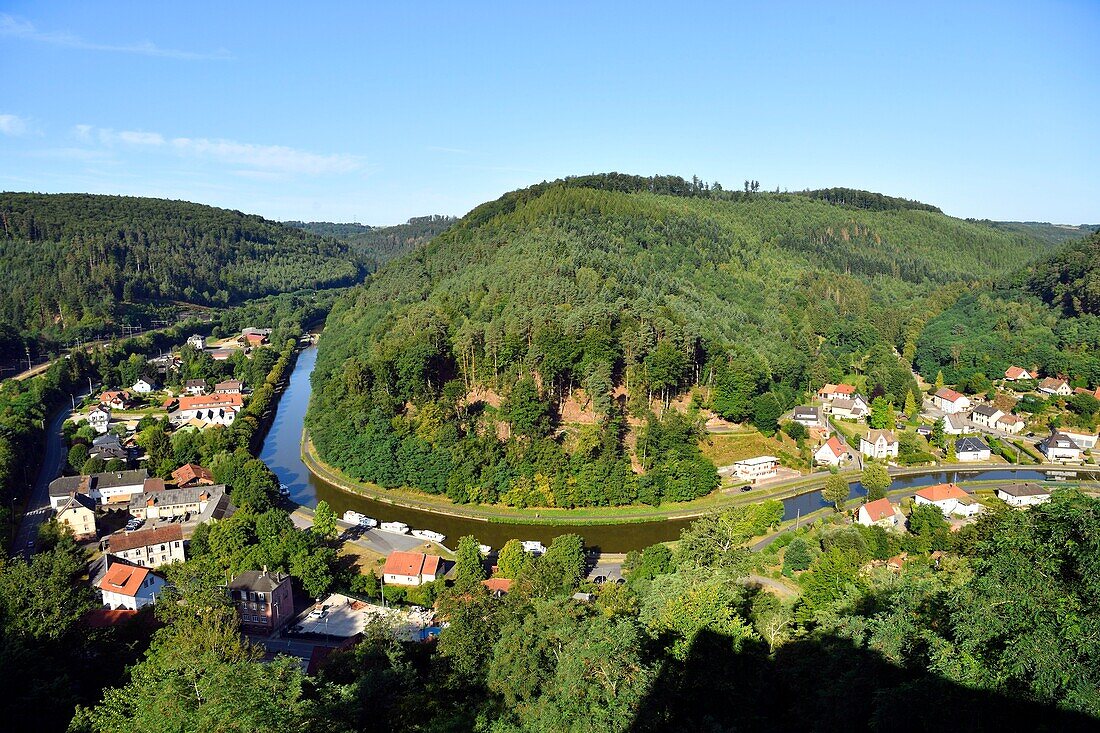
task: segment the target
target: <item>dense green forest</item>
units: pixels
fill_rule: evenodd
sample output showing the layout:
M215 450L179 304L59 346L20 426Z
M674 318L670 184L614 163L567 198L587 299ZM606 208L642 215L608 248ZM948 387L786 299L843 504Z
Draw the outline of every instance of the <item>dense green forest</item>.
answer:
M989 287L968 294L929 322L921 337L915 363L927 379L942 371L947 383L960 383L978 374L997 379L1010 364L1039 369L1042 375L1066 375L1078 386L1095 388L1100 382L1100 233L1073 243Z
M5 264L5 276L0 284L0 339L19 331L29 336L63 336L69 338L96 332L104 323L125 318L143 304L175 301L220 306L275 293L350 285L360 281L370 263L347 244L252 215L184 202L142 198L77 194L0 193L0 260Z
M902 406L915 385L908 367L924 324L974 282L1007 274L1045 252L1042 241L959 220L887 197L846 195L866 205L838 204L815 196L737 191L673 177L642 178L611 174L539 184L478 207L443 234L395 261L336 303L322 339L308 424L321 456L351 475L389 487L409 485L462 502L502 502L522 506L579 506L692 499L716 487L715 468L697 453L700 414L661 410L677 397L694 389L695 405L774 431L776 418L806 390L855 372L866 375L869 390ZM595 420L579 427L562 424L559 412L577 387L582 389Z
M953 533L935 507L913 511L909 533L828 523L781 536L773 548L755 556L741 545L779 518L779 502L738 509L697 521L684 531L675 551L658 544L626 558L627 583L587 584L582 538L563 534L538 559L524 554L514 540L500 552L499 574L514 581L505 598L493 598L479 581L487 574L474 537L460 539L453 578L414 590L431 595L448 624L434 643L401 643L385 623L370 624L356 646L332 654L323 668L307 676L289 656L261 662L261 650L240 636L236 612L224 592L224 571L263 563L300 569L312 590L348 581L322 572L308 554L332 552L315 529L296 532L284 513L244 511L192 540L193 560L167 568L172 585L155 606L157 628L147 646L132 626L88 634L78 620L91 601L76 579L83 567L70 539L26 562L0 563L0 638L5 639L0 668L9 691L0 706L11 729L60 730L79 704L69 730L78 733L232 730L267 731L452 731L616 733L680 730L951 731L1062 731L1095 729L1100 713L1100 664L1095 641L1100 629L1100 501L1065 488L1048 504L1024 511L992 506L976 524ZM748 573L779 558L796 592L777 596L745 580ZM884 559L908 552L900 570L887 569ZM377 597L377 580L359 592ZM141 660L124 674L121 665L137 657ZM577 590L593 593L587 601L573 598Z
M353 223L308 222L289 221L285 224L319 235L341 239L349 245L359 254L367 258L375 265L381 265L424 243L445 231L458 220L453 217L438 215L410 218L405 224L377 227Z
M1002 231L1017 233L1036 237L1052 244L1064 244L1084 238L1091 234L1100 230L1100 224L1088 225L1059 225L1042 222L1007 222L983 220L972 220L987 225Z

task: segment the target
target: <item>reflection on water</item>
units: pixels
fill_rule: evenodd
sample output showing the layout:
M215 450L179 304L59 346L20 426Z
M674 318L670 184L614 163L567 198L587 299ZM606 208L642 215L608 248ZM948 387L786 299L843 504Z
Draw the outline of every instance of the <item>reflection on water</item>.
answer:
M671 520L636 524L581 526L558 526L498 524L393 506L342 490L312 475L300 459L300 440L310 393L310 376L316 363L317 347L309 347L300 353L289 383L279 402L275 418L267 436L260 456L290 489L293 501L313 508L319 499L325 499L339 516L349 508L383 521L402 521L414 528L429 529L448 535L447 545L453 547L459 537L471 533L482 543L498 549L509 539L537 540L547 544L557 535L570 533L581 534L588 546L608 552L622 552L677 538L689 520ZM1044 472L1031 469L989 469L961 472L942 472L895 479L892 489L913 488L951 481L1010 479L1040 481L1048 478ZM784 519L793 519L827 506L818 490L784 500ZM858 482L852 484L851 498L866 495L862 485Z

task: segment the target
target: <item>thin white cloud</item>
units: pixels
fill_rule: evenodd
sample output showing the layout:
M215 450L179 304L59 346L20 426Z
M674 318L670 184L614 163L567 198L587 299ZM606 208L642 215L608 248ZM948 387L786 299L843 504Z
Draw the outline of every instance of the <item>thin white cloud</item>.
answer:
M27 121L17 115L11 114L0 114L0 134L8 136L19 136L25 134L28 128Z
M88 41L65 31L41 31L30 21L18 19L8 13L0 13L0 36L11 37L63 47L84 50L135 54L147 56L194 61L229 60L234 57L227 50L223 49L208 53L194 52L160 47L148 40L131 44L107 44Z
M242 167L232 173L247 178L273 180L276 175L300 174L314 176L348 173L360 169L364 162L357 156L338 154L319 154L279 145L260 145L224 139L177 137L169 139L157 132L139 131L123 131L80 125L73 129L78 139L85 141L95 140L107 147L123 147L170 152L187 159L205 160Z
M463 155L472 155L473 151L460 148L447 147L443 146L427 146L428 151L440 152Z

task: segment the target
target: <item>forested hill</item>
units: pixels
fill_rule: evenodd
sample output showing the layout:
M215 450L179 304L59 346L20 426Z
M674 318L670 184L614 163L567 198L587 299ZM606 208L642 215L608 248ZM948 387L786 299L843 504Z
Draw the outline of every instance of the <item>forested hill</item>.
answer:
M454 217L437 215L410 218L405 224L377 227L355 223L307 222L290 221L285 224L316 234L340 238L359 254L378 266L426 242L450 228L458 219Z
M1085 238L1091 234L1100 231L1100 225L1061 225L1042 222L1014 222L979 220L973 220L979 223L983 223L1003 231L1023 234L1035 237L1053 244L1063 244Z
M699 400L725 418L743 420L791 406L801 391L858 370L900 406L915 385L894 350L911 360L924 320L953 301L968 283L1001 276L1043 254L1048 246L1038 240L914 208L865 209L797 194L746 193L669 177L643 179L611 175L540 184L478 207L439 237L393 262L336 304L321 342L310 421L315 443L328 460L361 477L387 485L407 484L447 493L457 501L617 503L687 498L714 485L684 478L699 468L680 425L657 425L624 436L623 415L648 421L651 396L665 402L699 385ZM575 387L584 387L599 418L597 435L577 444L564 434L556 409ZM501 394L501 409L477 413L465 409L473 392Z
M122 303L177 300L201 304L227 304L258 296L301 289L346 286L360 281L368 262L345 243L240 212L184 202L144 198L79 194L0 193L0 259L4 264L4 276L0 281L0 323L32 333L60 331L117 317Z

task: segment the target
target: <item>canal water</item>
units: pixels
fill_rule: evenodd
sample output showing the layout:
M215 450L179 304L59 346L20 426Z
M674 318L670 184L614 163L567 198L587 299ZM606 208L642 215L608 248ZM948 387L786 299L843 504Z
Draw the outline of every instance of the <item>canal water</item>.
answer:
M264 442L260 457L290 489L292 501L312 508L323 498L340 515L351 509L383 521L400 521L418 529L430 529L447 535L449 547L462 535L472 534L482 543L499 549L508 539L537 540L547 544L559 534L577 534L583 537L587 546L606 552L623 552L678 538L681 531L691 520L673 520L621 525L525 525L493 523L395 506L342 490L312 474L302 461L300 447L305 415L310 397L310 377L316 363L317 349L313 345L300 352L288 385L279 402L274 420ZM1032 469L985 469L972 471L943 472L896 478L891 490L920 487L949 481L1004 480L1044 481L1049 477L1045 472ZM784 500L784 519L792 519L828 506L818 490ZM858 481L851 485L850 499L863 496L867 493Z

